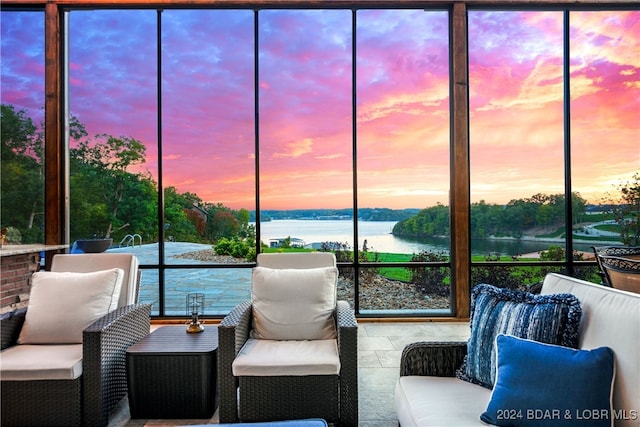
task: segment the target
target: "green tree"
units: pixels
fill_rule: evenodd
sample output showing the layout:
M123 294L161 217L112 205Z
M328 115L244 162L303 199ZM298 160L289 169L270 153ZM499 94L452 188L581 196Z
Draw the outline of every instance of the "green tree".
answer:
M22 243L44 241L44 219L43 214L44 204L43 140L42 134L24 109L16 111L12 105L2 104L0 108L1 116L0 124L1 134L0 154L2 161L0 180L1 185L0 190L1 197L0 201L2 225L17 228L22 237Z
M164 191L164 217L167 228L167 234L172 240L196 242L201 241L201 237L196 226L195 216L193 218L188 215L194 209L194 202L197 206L197 200L189 193L179 194L175 187L167 187Z
M621 182L617 186L620 196L619 200L612 205L612 211L616 221L620 227L620 234L622 243L626 245L635 246L640 246L640 172L636 172L629 181Z
M104 208L100 219L105 220L103 236L110 237L117 222L118 212L122 202L126 187L136 181L138 176L127 171L130 167L144 163L146 148L143 143L133 138L121 136L117 138L110 135L102 134L96 136L93 141L86 139L79 142L77 147L70 150L72 157L81 164L80 171L85 174L84 178L90 181L83 183L93 187L103 199ZM79 196L77 190L73 197ZM75 190L83 189L82 185Z

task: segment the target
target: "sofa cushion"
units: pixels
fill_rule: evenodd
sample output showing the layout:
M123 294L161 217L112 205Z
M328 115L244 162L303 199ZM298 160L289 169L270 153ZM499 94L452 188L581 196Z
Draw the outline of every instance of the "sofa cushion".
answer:
M581 315L580 303L576 297L569 294L539 295L481 284L474 287L471 297L471 308L470 323L471 331L466 358L457 373L458 378L489 388L493 387L496 369L495 338L500 333L512 335L542 342L576 348L578 344L578 331Z
M318 375L338 375L340 368L340 361L337 347L337 343L335 339L324 340L290 341L255 339L249 338L232 364L233 376L295 376Z
M421 427L432 426L436 427L453 426L477 426L484 425L478 416L486 409L491 393L489 389L467 382L461 381L454 377L414 376L401 376L397 382L394 397L399 426L406 427L416 426Z
M582 350L547 344L501 334L496 338L497 356L497 370L496 381L487 409L481 416L481 420L490 424L501 426L556 426L560 423L565 424L570 422L582 426L611 426L612 412L611 404L614 378L614 353L609 347L602 347L591 350Z
M274 269L263 267L255 267L252 274L253 329L252 338L275 340L301 340L332 339L336 337L335 324L333 315L336 305L336 287L338 272L336 267L301 269Z
M575 295L581 302L583 313L580 329L580 348L589 349L606 346L612 349L615 355L616 373L614 388L613 406L616 411L616 426L637 426L640 419L640 363L640 344L640 294L622 291L553 273L549 273L545 278L541 294L551 294L561 292L568 292Z
M63 344L82 343L83 330L93 322L117 307L124 272L121 268L87 273L37 272L33 274L32 285L25 320L18 339L18 344Z
M1 361L0 370L2 381L61 380L72 380L81 376L83 352L82 344L68 344L64 345L15 345L5 350L0 353Z

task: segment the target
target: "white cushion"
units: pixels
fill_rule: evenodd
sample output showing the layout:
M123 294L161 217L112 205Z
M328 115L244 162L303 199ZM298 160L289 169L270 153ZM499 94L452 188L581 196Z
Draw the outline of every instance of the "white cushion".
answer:
M263 267L284 269L289 268L302 269L326 267L336 266L336 258L334 254L330 252L321 252L317 251L314 252L262 253L258 254L256 259L257 265Z
M340 363L336 339L304 341L278 341L249 338L232 364L233 376L295 376L318 375L338 375L340 368Z
M0 353L1 376L3 381L59 380L72 380L81 376L83 351L82 344L68 344L66 345L16 345L8 348Z
M623 411L627 415L635 411L638 415L640 398L640 294L619 290L550 272L545 278L541 293L571 293L580 300L583 313L580 328L580 349L591 349L604 346L611 348L615 353L616 375L614 383L613 404L614 410ZM632 419L616 419L616 426L621 425L638 426L638 418Z
M139 262L138 258L134 255L129 253L87 253L83 254L57 254L52 258L51 271L58 272L72 272L85 273L115 268L122 268L124 272L124 276L118 306L119 307L137 303L138 299L138 284Z
M486 408L491 396L491 390L453 377L415 376L402 376L397 382L395 392L395 407L399 424L403 427L418 426L422 427L433 426L441 427L446 426L478 426L487 425L480 420L479 416Z
M337 267L330 267L303 269L274 269L263 267L255 267L252 274L253 310L253 326L252 337L273 340L301 340L332 339L336 337L335 324L333 315L336 305L336 287L338 272Z
M32 277L32 285L25 320L18 339L18 344L63 344L82 343L82 331L93 322L117 307L124 273L122 269L111 269L88 273L35 272Z

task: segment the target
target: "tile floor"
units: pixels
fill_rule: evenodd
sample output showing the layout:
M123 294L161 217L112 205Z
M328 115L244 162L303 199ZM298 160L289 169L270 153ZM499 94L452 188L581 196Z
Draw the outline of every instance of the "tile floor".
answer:
M396 381L398 377L401 352L405 345L417 341L430 340L437 341L461 341L469 338L469 327L467 322L374 323L360 322L358 343L359 383L359 427L397 427L397 419L393 406L393 394ZM127 401L125 397L116 408L111 418L110 427L172 426L211 423L218 423L217 411L210 420L158 420L130 419Z

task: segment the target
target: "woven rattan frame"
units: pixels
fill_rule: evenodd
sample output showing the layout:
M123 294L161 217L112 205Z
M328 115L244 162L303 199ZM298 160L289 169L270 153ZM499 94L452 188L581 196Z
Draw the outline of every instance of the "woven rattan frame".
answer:
M244 422L253 422L311 418L309 414L317 414L313 417L322 416L327 422L334 423L338 421L339 411L339 377L331 375L319 375L317 376L269 376L261 377L251 376L239 377L240 394L239 405L239 418Z
M0 381L1 392L2 426L43 426L107 426L110 411L127 393L125 361L125 352L128 347L148 334L150 330L150 304L124 306L97 320L83 331L83 375L76 380L26 381Z
M249 301L239 305L226 316L218 327L219 338L218 359L219 415L221 423L231 423L241 421L267 421L318 417L339 425L356 426L358 422L357 353L357 324L354 312L346 301L339 301L335 313L338 336L338 348L341 366L339 377L328 376L237 378L232 375L232 362L248 338L251 327L251 305ZM238 388L240 401L238 405Z
M431 376L454 377L457 369L461 366L467 353L467 341L463 342L416 342L409 344L404 348L401 356L400 371L400 376Z

